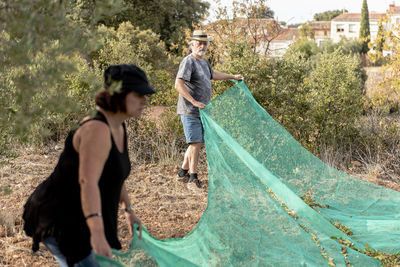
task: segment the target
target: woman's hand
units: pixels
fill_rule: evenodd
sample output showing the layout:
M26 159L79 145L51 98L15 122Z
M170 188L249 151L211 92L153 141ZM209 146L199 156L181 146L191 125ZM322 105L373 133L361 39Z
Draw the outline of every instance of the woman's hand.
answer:
M92 248L95 253L101 256L107 257L110 258L112 257L111 248L108 243L104 235L99 233L100 234L92 234L90 239L91 245Z
M134 210L130 210L130 211L125 212L125 215L128 226L129 232L129 233L132 237L134 232L133 230L133 226L136 222L138 225L139 235L139 239L142 239L142 224L141 220L137 217L133 211Z

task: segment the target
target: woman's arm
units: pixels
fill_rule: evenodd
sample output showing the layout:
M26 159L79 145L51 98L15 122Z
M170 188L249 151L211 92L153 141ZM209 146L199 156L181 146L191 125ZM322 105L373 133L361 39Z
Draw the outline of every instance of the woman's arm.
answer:
M133 230L133 226L136 222L138 224L139 236L140 240L142 237L142 224L140 219L134 213L132 204L131 204L129 196L124 184L121 190L120 203L121 203L123 208L124 208L126 220L127 222L130 235L132 236L134 232Z
M103 221L101 214L101 198L98 183L105 163L108 157L111 147L111 134L107 125L98 121L92 121L85 124L78 130L74 136L74 148L79 154L79 182L81 190L81 200L83 213L91 235L90 240L92 248L96 254L108 257L112 256L110 247L105 237Z

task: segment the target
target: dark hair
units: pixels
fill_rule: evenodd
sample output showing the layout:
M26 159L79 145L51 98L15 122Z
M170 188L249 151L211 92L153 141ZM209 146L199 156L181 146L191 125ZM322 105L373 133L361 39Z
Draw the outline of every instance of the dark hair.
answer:
M123 91L120 93L114 93L112 96L109 91L105 90L103 90L97 94L96 99L95 97L95 102L97 105L105 110L116 113L119 112L126 112L126 95L130 92Z

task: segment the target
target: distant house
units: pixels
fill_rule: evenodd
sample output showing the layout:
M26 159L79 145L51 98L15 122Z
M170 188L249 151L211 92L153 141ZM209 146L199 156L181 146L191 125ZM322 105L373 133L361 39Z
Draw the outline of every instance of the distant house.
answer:
M252 46L255 52L264 55L270 50L271 41L275 39L283 30L279 24L274 19L268 18L236 18L233 20L222 20L208 24L205 28L215 39L215 44L218 45L220 41L232 37L231 41L237 41L233 38L244 40L247 39Z
M388 9L387 12L388 17L390 18L387 27L390 28L399 27L400 23L400 6L395 6L394 4L390 4Z
M321 46L321 43L329 39L330 39L331 31L331 21L310 21L312 22L307 22L306 24L311 27L312 32L314 36L314 41L318 44L316 45Z
M270 52L269 57L282 57L285 53L289 46L296 42L300 37L300 33L298 28L288 28L286 29L282 29L281 33L273 40L271 41L270 46Z
M331 39L335 42L339 42L342 37L357 39L359 38L360 25L361 17L361 13L344 13L334 18L331 22ZM369 13L369 21L370 27L371 41L375 41L378 31L378 24L379 20L387 15L384 13Z
M211 34L220 39L225 39L227 35L244 36L252 43L254 48L257 53L271 57L279 57L283 56L288 48L300 38L300 32L298 28L283 28L273 19L251 19L237 18L231 21L225 20L220 21L209 24L207 27ZM320 46L325 41L330 39L334 42L339 42L343 36L349 39L359 39L359 34L361 17L361 13L344 13L328 21L310 21L306 23L311 29L314 41ZM400 26L400 6L396 6L391 3L386 13L381 13L369 12L369 19L371 38L371 42L376 39L378 31L378 24L381 19L387 17L389 22L384 25L386 30L393 29ZM387 55L391 51L384 51Z

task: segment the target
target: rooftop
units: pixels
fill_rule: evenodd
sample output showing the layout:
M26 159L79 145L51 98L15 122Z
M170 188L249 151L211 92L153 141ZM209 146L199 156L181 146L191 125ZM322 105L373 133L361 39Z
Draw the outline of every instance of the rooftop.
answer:
M333 21L360 21L361 19L361 13L344 13L340 15L331 20ZM369 19L372 20L378 20L381 18L386 16L386 14L384 13L371 13L373 12L369 13Z
M314 30L329 30L331 27L331 22L329 21L310 21L306 23Z
M295 40L300 38L300 33L298 29L296 28L288 28L286 29L282 29L281 33L273 40L276 41L286 41Z

